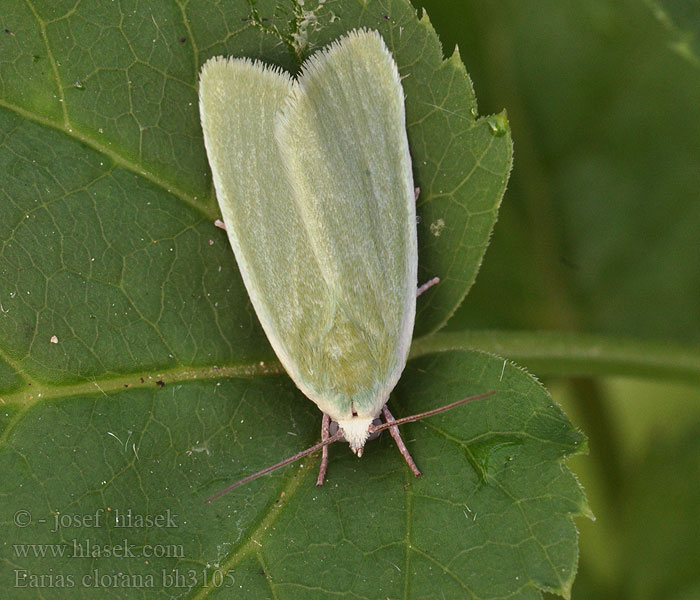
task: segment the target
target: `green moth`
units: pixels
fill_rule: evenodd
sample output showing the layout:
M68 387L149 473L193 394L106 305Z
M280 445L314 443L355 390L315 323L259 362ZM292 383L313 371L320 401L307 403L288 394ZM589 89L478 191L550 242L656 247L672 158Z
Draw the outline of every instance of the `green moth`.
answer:
M414 185L405 122L404 97L397 66L378 32L356 29L307 59L296 79L280 69L247 59L211 58L202 68L200 82L200 110L205 143L224 223L252 304L278 358L301 391L323 411L322 438L328 439L330 420L336 422L353 451L360 456L375 421L381 414L389 424L394 420L385 405L404 368L409 351L415 315L417 287L417 240ZM399 437L397 426L390 429L415 474L419 473ZM328 457L325 446L318 483L323 481Z

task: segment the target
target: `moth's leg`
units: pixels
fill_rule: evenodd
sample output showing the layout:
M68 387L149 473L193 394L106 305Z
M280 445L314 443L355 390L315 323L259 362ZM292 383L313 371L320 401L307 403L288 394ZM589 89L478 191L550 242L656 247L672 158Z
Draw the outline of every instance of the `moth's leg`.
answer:
M417 290L417 296L419 296L431 287L435 285L440 281L439 277L435 277L430 280L424 284L420 286ZM414 190L415 200L417 202L420 192L420 188L415 186Z
M216 219L213 224L217 227L226 231L226 227L225 223L221 220L220 219Z
M402 455L415 476L419 477L421 474L405 445L401 437L397 426L388 427L391 435L396 443L399 450ZM387 424L396 421L386 405L382 409L382 414Z
M420 286L417 290L417 296L421 296L420 295L431 287L439 283L440 279L439 277L434 277L427 282Z
M324 446L322 449L322 456L316 485L321 486L324 482L328 464L328 446ZM326 441L330 436L330 416L324 412L322 419L321 436L321 441Z

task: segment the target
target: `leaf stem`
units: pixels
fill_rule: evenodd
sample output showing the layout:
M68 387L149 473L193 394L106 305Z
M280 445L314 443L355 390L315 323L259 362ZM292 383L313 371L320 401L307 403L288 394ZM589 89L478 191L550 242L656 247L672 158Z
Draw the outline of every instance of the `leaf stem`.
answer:
M570 332L542 331L461 331L457 332L441 332L413 340L410 359L437 352L473 349L488 352L513 360L540 377L553 376L567 377L584 376L626 376L672 380L691 383L700 383L700 347L689 345L619 338ZM131 388L153 387L159 379L167 385L183 381L220 379L230 377L266 375L284 373L283 368L274 358L270 349L270 361L212 367L190 367L180 366L165 370L141 371L116 377L107 376L62 384L52 381L40 381L36 374L22 373L26 377L32 377L31 384L0 396L0 403L30 405L38 400L92 393L97 389L104 393Z
M441 332L414 340L411 351L411 359L436 352L460 349L478 349L508 358L524 366L539 376L628 376L645 378L668 379L694 383L700 383L700 348L689 344L620 338L584 333L552 331L461 331L457 332Z

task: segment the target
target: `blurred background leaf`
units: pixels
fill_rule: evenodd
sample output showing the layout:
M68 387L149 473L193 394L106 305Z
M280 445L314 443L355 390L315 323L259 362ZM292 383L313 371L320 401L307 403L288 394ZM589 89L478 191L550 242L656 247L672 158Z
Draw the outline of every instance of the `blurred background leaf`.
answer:
M669 47L697 67L700 67L700 3L696 0L646 0L657 20L668 29L672 36L669 42Z
M563 2L507 0L499 2L415 0L430 13L447 54L457 43L485 114L507 108L515 144L514 169L485 262L473 289L447 328L543 329L612 334L662 341L700 343L700 71L696 62L700 3L681 0ZM700 598L698 514L698 437L700 433L700 394L696 385L636 379L564 380L545 380L573 418L590 436L590 456L571 461L587 490L597 523L581 522L581 563L572 598Z

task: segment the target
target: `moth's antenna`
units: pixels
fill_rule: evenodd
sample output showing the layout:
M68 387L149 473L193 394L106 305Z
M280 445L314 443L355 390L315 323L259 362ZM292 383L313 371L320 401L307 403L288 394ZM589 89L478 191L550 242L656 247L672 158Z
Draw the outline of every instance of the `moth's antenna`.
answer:
M204 503L210 503L221 496L238 487L268 473L293 462L341 439L343 434L340 428L333 436L275 464L235 482L206 499ZM389 428L418 420L438 414L469 402L494 395L496 391L491 391L478 395L467 397L446 405L427 411L406 417L397 419L391 422L376 426L370 426L369 431L371 433L378 432Z
M400 425L418 420L435 415L469 402L491 396L495 394L495 391L491 391L482 394L464 398L449 404L421 413L397 419L393 421L374 426L369 426L369 432L372 433L379 432L390 428L391 427Z
M342 430L338 430L333 436L275 464L235 482L206 499L204 503L209 503L232 490L259 477L293 462L341 439L342 437Z

